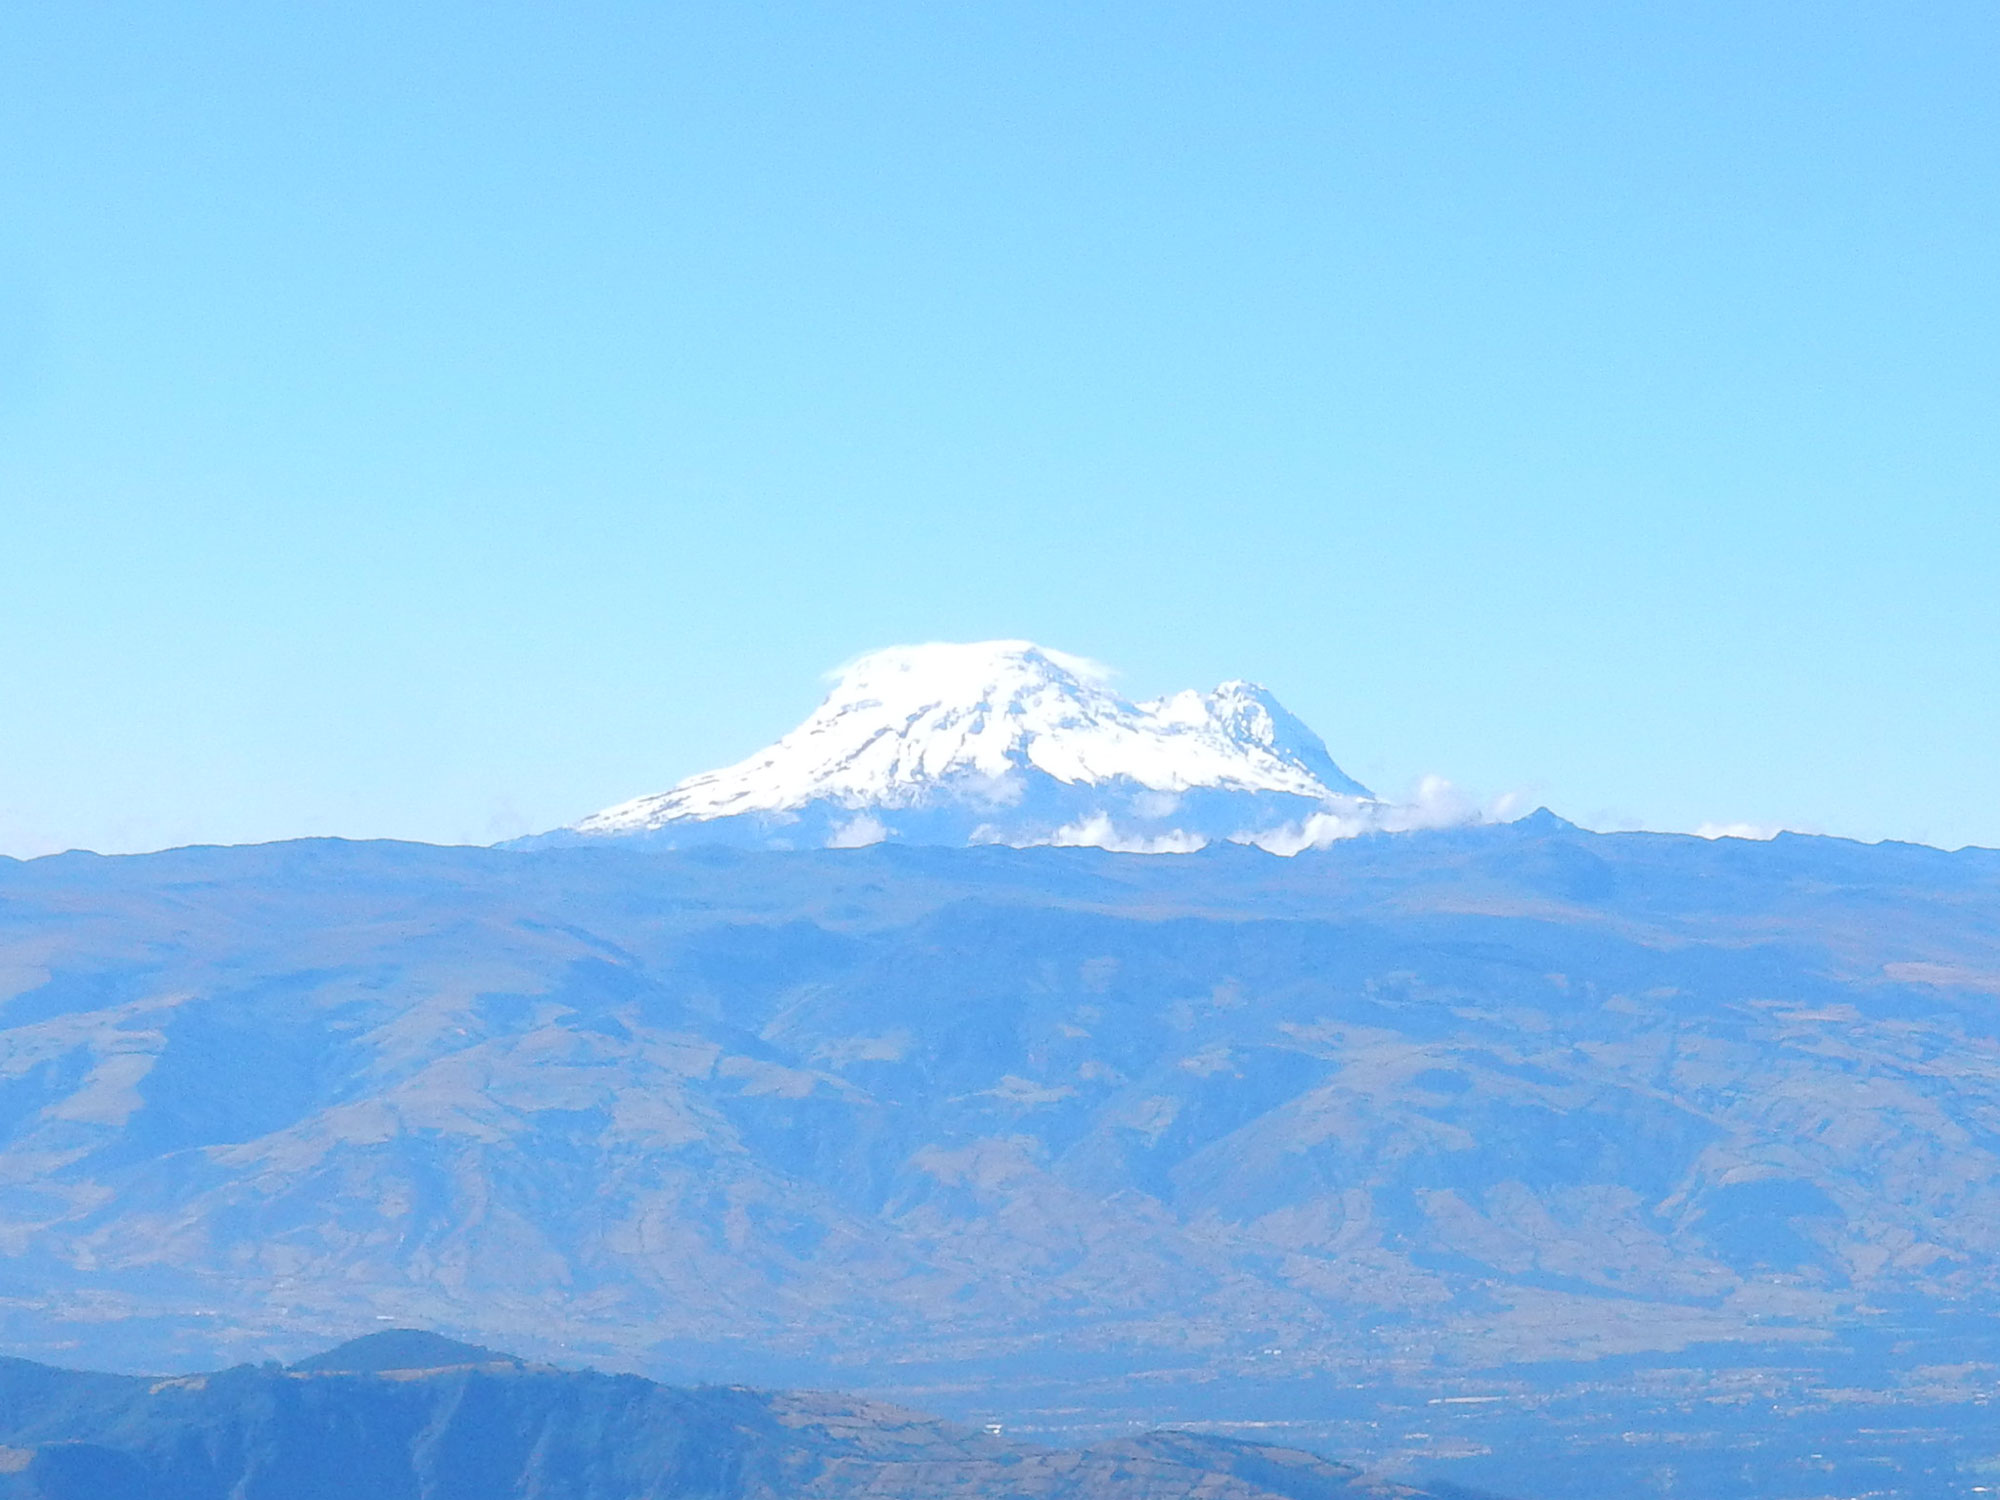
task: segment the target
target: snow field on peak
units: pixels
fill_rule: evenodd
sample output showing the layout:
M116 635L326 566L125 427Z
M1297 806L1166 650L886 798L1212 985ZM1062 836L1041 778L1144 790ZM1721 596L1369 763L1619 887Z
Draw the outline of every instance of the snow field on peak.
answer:
M852 847L890 838L929 843L1090 846L1139 852L1185 852L1225 838L1286 852L1400 822L1402 813L1341 772L1316 734L1255 683L1231 681L1206 694L1188 690L1135 704L1108 687L1108 671L1089 660L1017 640L896 647L862 656L835 673L827 697L801 725L743 762L686 779L667 792L635 799L588 817L565 832L581 837L694 837L724 833L719 825L744 819L754 842L796 847Z

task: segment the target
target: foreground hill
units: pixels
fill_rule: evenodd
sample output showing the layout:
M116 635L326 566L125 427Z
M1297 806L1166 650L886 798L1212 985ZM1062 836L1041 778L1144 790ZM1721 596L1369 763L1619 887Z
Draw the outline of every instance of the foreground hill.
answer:
M1099 1424L1287 1419L1334 1451L1420 1467L1456 1453L1473 1479L1505 1490L1533 1423L1578 1410L1604 1422L1603 1459L1648 1475L1685 1471L1690 1446L1639 1452L1628 1434L1756 1412L1842 1412L1835 1434L1799 1428L1798 1463L1863 1430L1936 1430L1959 1462L1986 1462L2000 1269L2000 856L1781 836L1770 844L1584 833L1545 815L1515 825L1356 839L1286 860L1231 846L1169 859L1043 848L654 853L611 845L530 852L322 842L0 865L0 1331L17 1351L169 1368L300 1353L296 1331L421 1322L545 1358L587 1353L686 1378L867 1386L962 1416Z
M1305 1452L1166 1431L1077 1451L1055 1451L957 1427L889 1406L830 1395L713 1387L679 1390L634 1377L541 1368L429 1335L395 1332L366 1337L286 1370L271 1366L168 1379L87 1374L0 1359L0 1500L506 1500L528 1494L551 1500L920 1500L1028 1497L1127 1500L1417 1500L1426 1492L1377 1480Z

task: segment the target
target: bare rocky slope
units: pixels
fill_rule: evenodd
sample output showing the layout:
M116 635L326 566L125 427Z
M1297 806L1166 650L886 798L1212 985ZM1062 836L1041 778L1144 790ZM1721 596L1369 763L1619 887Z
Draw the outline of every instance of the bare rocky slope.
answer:
M1700 1442L1759 1413L1798 1486L1831 1483L1811 1464L1893 1462L1959 1475L2000 1459L1989 1403L2000 1373L2000 856L1785 836L1768 843L1585 833L1544 814L1518 824L1355 839L1286 860L1231 846L1166 859L1062 849L488 850L328 842L0 863L0 1334L16 1354L138 1369L286 1358L380 1320L434 1326L546 1360L602 1359L664 1377L864 1388L958 1417L1085 1438L1175 1419L1296 1440L1392 1469L1542 1496L1686 1491ZM1545 1464L1538 1434L1558 1434L1571 1469Z

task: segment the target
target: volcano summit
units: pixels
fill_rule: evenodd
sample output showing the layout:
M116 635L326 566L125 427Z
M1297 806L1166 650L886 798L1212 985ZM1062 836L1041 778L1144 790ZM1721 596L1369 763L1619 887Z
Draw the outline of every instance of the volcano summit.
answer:
M1113 691L1097 664L1021 640L897 647L866 655L837 673L830 694L804 723L749 759L610 808L533 842L630 839L657 846L720 843L780 848L848 847L889 840L918 843L1089 846L1132 852L1186 852L1220 840L1247 843L1284 853L1369 829L1396 826L1399 812L1338 768L1320 738L1259 685L1239 680L1135 704Z

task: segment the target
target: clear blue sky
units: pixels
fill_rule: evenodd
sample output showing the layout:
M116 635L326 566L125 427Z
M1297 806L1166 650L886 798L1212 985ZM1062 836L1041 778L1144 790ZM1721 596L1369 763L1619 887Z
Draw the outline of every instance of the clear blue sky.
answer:
M1759 823L1954 845L2000 838L2000 11L1991 5L726 4L12 3L0 10L0 851L137 848L314 833L484 840L549 826L748 752L804 715L828 666L888 642L1022 635L1115 664L1135 695L1245 675L1268 683L1381 791L1437 771L1485 796L1517 791L1597 827Z

